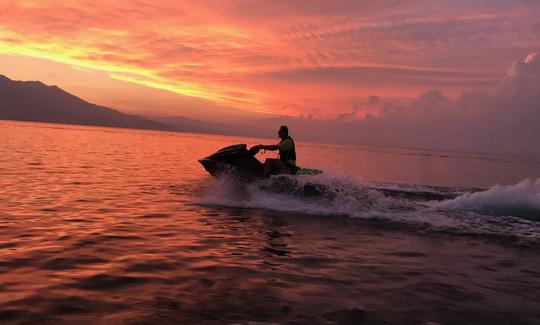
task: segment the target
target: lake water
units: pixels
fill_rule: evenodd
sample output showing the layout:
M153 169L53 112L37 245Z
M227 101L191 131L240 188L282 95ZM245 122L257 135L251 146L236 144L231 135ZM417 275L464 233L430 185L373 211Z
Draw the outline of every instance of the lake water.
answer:
M324 169L323 175L295 177L298 186L308 183L322 184L331 195L316 198L271 190L271 180L242 185L230 179L213 180L196 160L233 143L268 144L278 140L47 124L0 121L0 324L12 324L340 324L540 324L540 158L499 155L309 143L296 139L299 165Z

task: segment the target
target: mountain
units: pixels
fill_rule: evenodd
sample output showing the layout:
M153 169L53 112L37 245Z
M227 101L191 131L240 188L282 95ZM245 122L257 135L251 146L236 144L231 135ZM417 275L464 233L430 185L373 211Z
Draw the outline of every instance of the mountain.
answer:
M86 125L112 127L159 130L176 131L175 127L156 121L133 115L125 114L109 108L92 104L68 93L56 86L48 86L38 81L14 81L0 74L0 119L27 121Z

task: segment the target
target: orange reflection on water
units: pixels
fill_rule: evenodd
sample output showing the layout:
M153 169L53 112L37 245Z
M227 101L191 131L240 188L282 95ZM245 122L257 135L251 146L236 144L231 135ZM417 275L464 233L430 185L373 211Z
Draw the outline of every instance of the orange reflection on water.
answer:
M516 253L510 249L480 241L412 234L394 227L388 229L375 221L358 222L344 216L317 215L250 208L199 205L196 201L212 182L196 160L232 143L273 143L273 139L247 139L219 136L11 122L0 122L0 171L0 322L39 322L128 323L143 320L153 323L212 323L260 321L277 322L299 319L341 323L359 316L358 307L376 322L397 321L388 309L406 313L415 321L427 321L434 314L416 306L448 306L439 313L448 319L455 317L455 311L465 309L472 315L532 315L539 301L528 293L540 291L539 282L526 275L523 283L506 280L519 274L521 278L540 263L539 255L532 253ZM325 161L357 175L383 180L406 179L406 173L415 173L413 160L424 161L430 158L413 156L414 151L357 147L358 153L345 146L304 143L299 141L299 164L317 167ZM502 289L512 294L519 306L494 299ZM388 157L401 160L404 171L390 171Z

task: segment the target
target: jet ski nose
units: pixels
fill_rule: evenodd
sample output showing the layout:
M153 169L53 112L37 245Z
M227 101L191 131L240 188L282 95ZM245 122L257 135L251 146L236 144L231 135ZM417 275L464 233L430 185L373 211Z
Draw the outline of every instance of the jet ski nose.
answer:
M205 158L199 159L198 161L204 168L208 170L209 169L213 169L216 167L216 163L218 163L213 159L211 159L207 157Z
M197 161L202 164L204 166L206 166L211 164L214 162L210 159L206 158L202 158Z

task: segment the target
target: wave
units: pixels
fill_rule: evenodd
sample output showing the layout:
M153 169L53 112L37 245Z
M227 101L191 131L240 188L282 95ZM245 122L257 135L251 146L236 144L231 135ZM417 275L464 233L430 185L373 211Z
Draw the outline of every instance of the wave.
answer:
M195 200L195 204L218 206L264 209L322 216L343 216L360 219L380 221L403 225L424 231L434 231L476 235L481 234L498 235L536 241L540 241L540 224L534 220L540 213L540 180L526 180L512 186L496 186L484 191L459 188L449 188L372 183L356 179L347 175L336 173L332 174L326 173L314 176L280 176L248 184L225 178L211 180L204 194Z
M540 178L535 180L527 179L522 181L514 185L508 186L495 185L485 191L463 194L453 199L443 201L438 203L437 206L447 208L471 211L483 214L502 216L512 216L535 220L540 220Z

